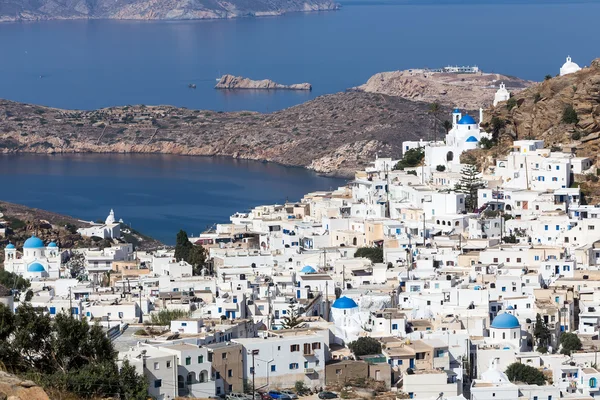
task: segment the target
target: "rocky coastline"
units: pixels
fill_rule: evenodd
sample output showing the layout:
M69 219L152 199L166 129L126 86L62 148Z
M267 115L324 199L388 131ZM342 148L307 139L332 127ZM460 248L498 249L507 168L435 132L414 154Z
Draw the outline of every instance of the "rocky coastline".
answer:
M216 83L215 89L223 89L228 90L243 89L266 90L301 90L308 91L312 90L312 85L308 83L292 84L288 85L280 84L268 79L258 80L254 80L238 76L238 77L229 74L222 76L217 84Z
M248 17L279 16L287 13L337 10L341 5L331 0L255 0L248 2L237 0L226 2L191 2L183 0L154 0L149 2L141 0L91 0L84 2L61 3L50 0L42 0L35 2L29 2L22 0L8 0L0 4L0 22L59 20L106 19L133 20L185 20L224 19Z

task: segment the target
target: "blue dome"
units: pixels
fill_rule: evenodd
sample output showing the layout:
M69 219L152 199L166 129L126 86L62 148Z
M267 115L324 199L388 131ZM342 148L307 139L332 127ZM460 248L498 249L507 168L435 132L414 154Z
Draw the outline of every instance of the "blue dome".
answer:
M15 248L14 244L10 243L6 246L6 249L15 249Z
M514 310L514 307L511 305L510 305L505 309L510 310Z
M345 297L341 297L334 301L333 305L331 306L334 308L345 309L358 307L357 303L353 300L349 298L344 296Z
M23 248L41 248L45 247L43 241L40 239L34 236L32 236L32 237L26 240L24 244Z
M306 265L301 270L302 273L309 274L315 273L317 272L312 266Z
M45 270L43 266L39 263L35 262L31 264L30 264L28 268L28 272L38 273L43 272L45 272Z
M54 242L50 242L52 243L49 243L48 247L51 248L56 248L58 247L56 243Z
M478 140L473 136L469 136L466 140L465 142L469 143L474 142L478 142Z
M477 124L475 120L470 116L469 115L465 115L459 120L458 124L463 125L475 125Z
M508 329L519 328L520 324L517 318L512 315L507 313L503 313L496 316L493 321L491 325L492 328L501 329Z
M456 107L453 111L453 113L461 113L461 111L457 108Z

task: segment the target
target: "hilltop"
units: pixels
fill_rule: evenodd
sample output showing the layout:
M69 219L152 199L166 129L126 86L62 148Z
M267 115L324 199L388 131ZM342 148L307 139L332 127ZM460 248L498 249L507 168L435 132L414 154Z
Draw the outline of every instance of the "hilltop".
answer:
M445 132L436 118L441 119L450 112L443 108L436 117L428 112L429 104L378 94L350 92L322 96L300 105L268 114L253 112L220 112L193 110L168 106L137 106L115 107L91 111L71 111L0 100L0 152L67 153L98 152L129 153L161 153L186 155L225 156L245 159L271 161L285 165L307 167L320 173L347 176L364 167L375 155L400 157L402 141L433 137L436 129L438 138Z
M153 20L161 19L170 20L210 19L282 15L291 12L298 12L332 10L336 9L340 6L331 0L256 0L250 1L236 0L225 2L211 0L199 2L180 0L156 0L152 1L134 0L88 0L84 1L44 0L31 1L27 0L9 0L0 2L0 22L9 21L28 21L58 19L108 19Z
M490 108L485 115L484 124L491 130L493 125L497 126L499 140L509 141L528 138L545 140L547 146L571 147L578 155L596 157L600 149L600 58L593 61L590 66L575 73L551 78L515 94L508 102L499 103L495 108Z
M456 73L438 72L422 69L409 69L411 70L384 72L375 74L364 84L355 88L357 90L372 93L378 93L393 96L399 96L410 100L421 101L432 103L436 102L447 106L474 110L491 105L499 84L503 81L509 90L514 93L532 85L533 82L501 74L480 72L474 73Z

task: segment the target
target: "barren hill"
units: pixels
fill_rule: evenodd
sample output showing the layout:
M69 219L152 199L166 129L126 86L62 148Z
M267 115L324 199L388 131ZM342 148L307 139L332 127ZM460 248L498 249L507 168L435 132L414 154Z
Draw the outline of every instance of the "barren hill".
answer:
M240 0L225 1L207 0L202 2L182 0L153 0L149 1L139 0L1 0L0 5L0 21L17 21L59 19L122 19L145 20L166 19L170 20L183 19L206 19L280 15L285 13L292 12L331 10L337 9L338 5L332 0L254 0L250 1Z
M69 111L0 100L0 152L72 153L77 152L162 153L190 155L219 155L247 159L272 161L286 165L307 167L321 173L351 176L357 168L362 168L374 159L374 155L400 157L402 141L434 137L434 126L439 138L445 132L428 112L428 104L378 94L350 92L323 96L303 104L268 114L249 112L219 112L192 110L167 106L141 106L108 108L94 111Z
M445 73L419 69L410 69L412 70L385 72L379 73L373 76L364 84L354 89L366 92L386 94L392 96L399 96L407 99L432 103L436 102L451 107L455 106L469 110L473 110L488 106L492 104L494 97L500 83L504 82L509 90L514 93L533 84L533 82L500 74L482 73Z
M546 80L516 94L510 104L501 103L487 112L484 122L490 125L494 117L497 121L501 121L504 126L499 132L502 139L516 139L535 138L544 139L547 145L574 146L578 155L596 157L600 149L600 58L593 61L589 67L575 73Z

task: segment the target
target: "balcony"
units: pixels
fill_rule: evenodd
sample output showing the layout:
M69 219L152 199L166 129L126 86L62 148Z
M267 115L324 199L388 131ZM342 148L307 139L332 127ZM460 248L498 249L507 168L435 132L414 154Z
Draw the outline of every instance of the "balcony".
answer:
M305 367L304 372L306 375L310 375L315 373L315 369L313 368L306 368Z

